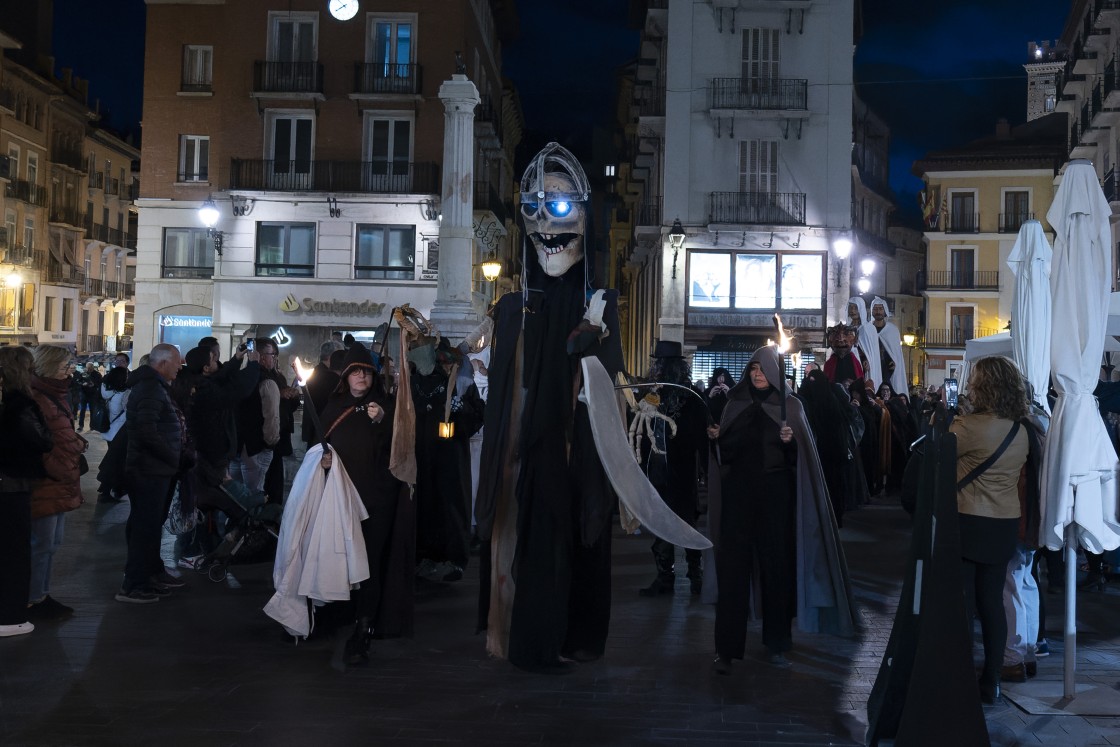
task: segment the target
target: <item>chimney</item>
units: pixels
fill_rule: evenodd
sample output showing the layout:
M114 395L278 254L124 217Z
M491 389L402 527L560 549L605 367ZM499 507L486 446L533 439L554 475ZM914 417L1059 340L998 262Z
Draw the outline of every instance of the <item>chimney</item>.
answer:
M1002 140L1011 139L1011 128L1007 118L1001 118L997 120L996 127L996 138Z

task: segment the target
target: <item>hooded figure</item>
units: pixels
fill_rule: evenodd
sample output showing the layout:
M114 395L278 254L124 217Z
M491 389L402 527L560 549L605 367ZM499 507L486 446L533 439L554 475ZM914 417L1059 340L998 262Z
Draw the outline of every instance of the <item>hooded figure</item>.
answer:
M853 296L848 301L849 326L856 327L858 354L863 362L864 378L872 381L876 390L881 383L881 359L876 329L872 323L872 318L866 306L865 300L860 296Z
M596 451L585 404L577 402L577 378L582 356L597 356L612 377L622 366L616 291L596 292L589 302L590 261L585 252L589 195L586 176L576 157L552 142L532 160L522 180L521 215L525 225L524 292L505 294L491 311L494 326L476 515L482 565L478 627L488 629L487 650L524 669L545 669L563 666L562 657L586 661L602 656L610 623L610 521L616 500Z
M713 668L722 675L730 672L731 660L744 657L747 620L753 594L755 614L763 617L763 641L774 665L788 665L782 653L791 647L791 619L796 616L800 631L852 635L857 627L846 562L809 424L800 402L782 387L775 347L765 346L755 351L740 383L732 389L720 425L708 432L716 436L720 462L713 461L709 469L709 527L715 548L718 589L715 638L718 657ZM792 430L790 442L782 442L781 399L786 401L785 423ZM757 366L766 380L752 379L752 368Z
M881 366L874 370L881 372L881 380L876 383L876 389L884 382L890 383L894 392L904 394L908 391L907 374L901 344L901 337L897 326L888 320L891 315L886 301L877 295L872 301L871 309L872 329L878 332L878 338L880 349Z

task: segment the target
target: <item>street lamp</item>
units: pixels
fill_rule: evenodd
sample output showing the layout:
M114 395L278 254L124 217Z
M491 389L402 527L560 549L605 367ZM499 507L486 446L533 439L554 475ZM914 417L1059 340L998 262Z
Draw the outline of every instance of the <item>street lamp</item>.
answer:
M215 228L220 216L220 212L215 202L209 196L199 209L198 214L201 221L207 228L207 235L213 240L216 253L221 257L224 238L223 232Z
M912 365L912 353L913 349L918 343L918 337L914 332L912 328L908 328L907 333L902 336L902 341L907 347L907 369L911 374L911 384L916 384L920 381Z
M502 264L496 257L495 253L492 251L487 254L484 260L480 265L481 270L484 277L487 281L492 282L498 278L501 272Z
M844 274L845 262L851 253L854 245L848 233L846 232L840 234L833 240L832 247L835 254L840 263L837 268L836 281L836 288L842 288L842 275Z
M673 262L671 278L676 279L678 253L687 237L679 218L676 218L668 235L670 245L673 249Z

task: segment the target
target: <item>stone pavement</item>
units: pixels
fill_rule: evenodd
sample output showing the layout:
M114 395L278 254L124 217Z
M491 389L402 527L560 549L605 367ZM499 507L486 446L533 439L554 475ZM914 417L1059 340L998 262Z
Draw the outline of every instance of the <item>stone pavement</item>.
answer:
M526 674L485 655L483 638L473 630L477 588L477 564L456 584L423 584L417 591L415 639L374 642L370 665L341 674L329 668L329 643L315 640L295 644L260 610L271 594L270 564L236 565L222 584L187 571L190 587L152 606L115 603L124 557L123 525L129 506L90 503L68 516L67 536L55 564L52 596L78 609L70 620L40 625L32 635L0 640L0 745L402 745L439 743L473 745L576 744L599 745L862 745L867 701L892 624L909 537L909 519L897 505L872 505L846 515L843 538L866 631L860 641L796 633L791 669L774 669L759 658L738 663L730 678L711 675L713 609L690 596L682 573L675 596L641 599L635 591L653 578L648 536L615 538L611 635L605 658L566 675ZM1120 745L1120 719L1029 715L1007 701L984 709L995 745ZM1119 660L1116 590L1080 597L1079 676L1116 684ZM1050 633L1055 654L1040 661L1038 678L1061 681L1061 635ZM1060 595L1048 595L1050 628L1061 619ZM105 444L92 433L90 463L98 464ZM86 496L96 496L95 468L82 482ZM750 651L760 651L759 630L755 625L747 638Z

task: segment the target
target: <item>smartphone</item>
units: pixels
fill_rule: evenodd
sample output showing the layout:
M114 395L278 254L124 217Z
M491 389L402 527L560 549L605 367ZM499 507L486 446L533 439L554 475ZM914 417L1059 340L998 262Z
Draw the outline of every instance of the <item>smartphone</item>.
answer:
M255 350L255 339L250 339L245 342L245 346L246 350L251 352Z
M955 409L958 405L959 383L957 379L953 378L945 378L943 384L945 395L945 401L947 409Z

